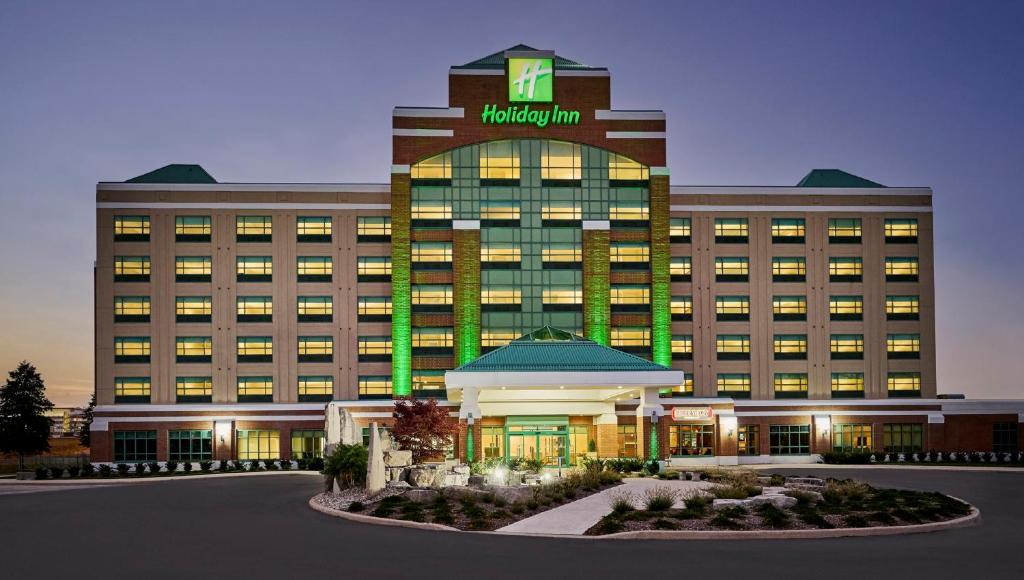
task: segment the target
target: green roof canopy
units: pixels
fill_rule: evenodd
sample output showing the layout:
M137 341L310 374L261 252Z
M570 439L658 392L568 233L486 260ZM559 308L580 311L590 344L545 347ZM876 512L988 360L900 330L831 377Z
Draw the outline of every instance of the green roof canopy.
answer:
M195 164L171 164L155 170L127 180L126 183L159 183L174 184L197 183L218 183L202 166Z
M838 169L812 169L797 185L797 187L816 188L883 188L883 185Z

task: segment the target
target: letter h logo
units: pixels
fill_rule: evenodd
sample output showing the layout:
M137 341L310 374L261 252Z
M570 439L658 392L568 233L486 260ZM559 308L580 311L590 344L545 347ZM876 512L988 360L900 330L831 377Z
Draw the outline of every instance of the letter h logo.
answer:
M552 58L508 58L509 102L519 102L550 103L553 98L553 78L554 74Z

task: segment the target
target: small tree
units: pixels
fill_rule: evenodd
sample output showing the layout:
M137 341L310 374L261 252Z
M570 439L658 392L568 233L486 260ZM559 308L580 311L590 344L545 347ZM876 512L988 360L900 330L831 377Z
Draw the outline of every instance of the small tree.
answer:
M424 460L436 460L442 458L446 447L451 446L458 425L451 421L445 408L438 406L436 400L431 399L427 401L417 400L396 400L393 412L395 423L392 429L392 434L399 448L411 451L414 462L418 463Z
M333 483L336 479L341 487L350 487L354 485L361 485L365 482L368 459L368 453L367 448L360 444L338 444L332 454L326 458L323 473L327 476L325 482L328 492L332 489Z
M84 418L79 435L80 444L86 448L90 447L91 438L90 437L90 430L93 419L94 410L96 405L96 396L94 392L87 407L84 412Z
M34 366L23 360L15 370L9 372L9 377L5 385L0 388L0 452L18 453L19 459L19 470L24 470L24 455L49 451L49 435L52 421L43 413L52 409L53 405L45 395L45 384Z

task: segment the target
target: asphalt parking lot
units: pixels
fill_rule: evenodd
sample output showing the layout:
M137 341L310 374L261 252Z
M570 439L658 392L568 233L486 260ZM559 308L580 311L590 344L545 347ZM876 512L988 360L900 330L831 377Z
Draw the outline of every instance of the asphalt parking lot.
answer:
M468 578L673 577L878 579L882 578L1023 577L1024 473L956 472L907 469L845 471L838 469L813 473L858 478L877 485L941 491L969 500L981 509L983 522L979 526L920 535L812 540L686 541L606 541L512 537L427 531L360 524L322 515L308 508L305 502L322 486L318 476L300 474L166 482L6 495L0 495L0 577L16 579L30 578L399 578Z

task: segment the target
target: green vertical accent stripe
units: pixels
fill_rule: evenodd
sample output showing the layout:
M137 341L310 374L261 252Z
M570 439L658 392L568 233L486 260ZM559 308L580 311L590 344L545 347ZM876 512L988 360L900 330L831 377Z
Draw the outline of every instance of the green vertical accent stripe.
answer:
M392 223L392 388L394 397L408 397L412 395L411 374L411 248L410 235L411 207L410 176L406 174L392 174L391 217Z
M671 255L670 238L670 196L668 176L652 176L650 178L650 202L651 290L651 317L653 362L667 367L671 367L671 293L670 270Z
M657 424L652 422L650 425L650 436L649 457L651 460L655 460L659 459L658 447L659 447L658 441Z
M480 230L476 229L467 230L461 229L453 232L453 296L455 353L457 366L471 362L480 356L481 315L480 300Z
M583 235L584 264L583 269L584 335L600 345L609 346L610 342L610 282L609 278L610 264L610 233L606 230L584 230Z
M474 460L474 436L473 432L474 428L474 425L468 423L467 428L466 455L467 463L472 463Z

